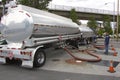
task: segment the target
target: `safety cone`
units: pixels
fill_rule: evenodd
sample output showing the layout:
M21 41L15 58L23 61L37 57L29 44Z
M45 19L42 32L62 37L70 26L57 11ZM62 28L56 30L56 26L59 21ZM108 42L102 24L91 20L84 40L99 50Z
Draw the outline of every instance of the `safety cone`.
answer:
M108 72L112 73L116 72L114 69L113 64L113 60L110 61L110 66Z
M113 56L117 56L117 52L115 51L114 50Z
M115 49L116 48L112 47L112 50L115 51Z

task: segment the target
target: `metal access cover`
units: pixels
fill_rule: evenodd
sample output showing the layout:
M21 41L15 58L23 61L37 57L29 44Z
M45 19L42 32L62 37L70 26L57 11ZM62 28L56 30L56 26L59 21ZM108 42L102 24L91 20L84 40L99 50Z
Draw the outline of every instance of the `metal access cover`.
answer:
M68 59L64 61L67 62L69 64L70 64L83 65L84 63L82 61L73 59Z
M60 61L60 59L52 59L53 62Z

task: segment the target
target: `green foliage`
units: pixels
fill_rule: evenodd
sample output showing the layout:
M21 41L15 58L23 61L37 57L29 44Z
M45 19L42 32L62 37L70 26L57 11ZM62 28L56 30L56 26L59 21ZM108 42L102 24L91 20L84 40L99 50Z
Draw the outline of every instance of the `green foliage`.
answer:
M100 28L97 33L98 35L102 36L104 32L105 32L103 28Z
M39 9L45 9L43 10L47 9L48 3L52 0L19 0L20 4L21 4L32 7Z
M5 13L5 5L7 0L2 0L3 10L2 14L1 12L0 15L6 14Z
M104 15L103 20L103 25L106 33L107 32L110 34L112 34L112 29L110 23L110 16L106 15Z
M2 0L2 3L5 4L6 2L6 0Z
M20 0L19 2L24 5L28 6L32 6L32 0Z
M70 17L72 20L74 22L78 24L79 24L78 19L77 21L78 17L77 14L75 10L76 9L71 9L70 13Z
M98 24L97 23L96 21L92 16L90 20L88 20L87 26L89 26L96 34L96 29Z

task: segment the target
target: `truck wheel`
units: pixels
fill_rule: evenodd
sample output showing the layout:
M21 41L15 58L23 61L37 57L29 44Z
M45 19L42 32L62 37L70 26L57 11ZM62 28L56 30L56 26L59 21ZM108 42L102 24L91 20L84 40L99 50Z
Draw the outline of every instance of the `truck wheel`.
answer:
M38 49L35 54L33 64L33 68L37 68L41 67L45 64L46 60L46 56L44 51L40 49Z

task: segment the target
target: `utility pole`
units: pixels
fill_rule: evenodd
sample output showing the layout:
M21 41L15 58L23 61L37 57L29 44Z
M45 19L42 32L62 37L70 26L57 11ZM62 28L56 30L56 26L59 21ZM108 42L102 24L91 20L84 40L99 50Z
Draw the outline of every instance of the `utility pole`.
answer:
M107 5L109 4L107 3L112 3L113 5L113 28L112 26L113 34L113 39L114 37L115 24L114 25L115 22L115 0L114 1L114 2L108 2L104 4Z
M113 38L114 38L115 26L115 0L114 0L113 5Z
M117 41L118 41L119 35L118 34L119 22L119 0L117 2L117 32L116 33L117 37Z

